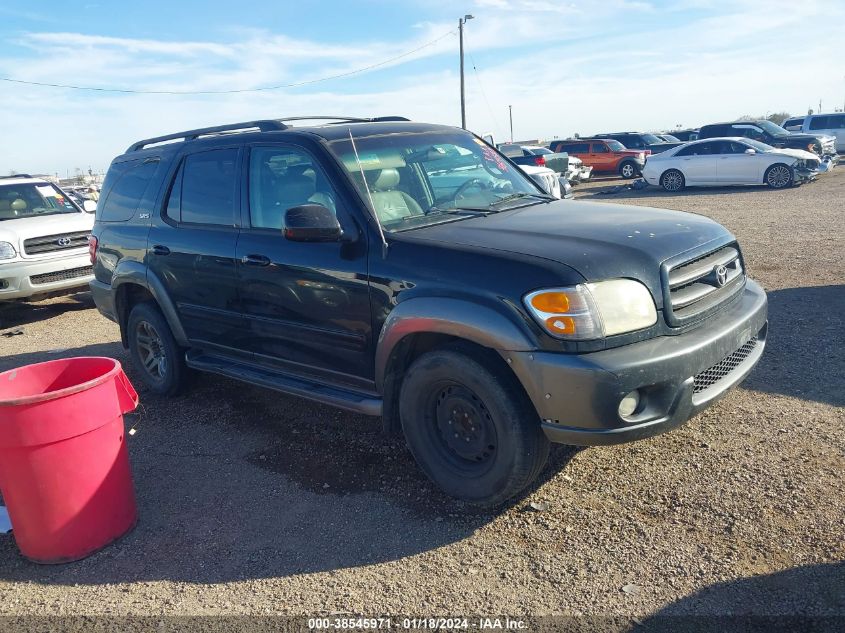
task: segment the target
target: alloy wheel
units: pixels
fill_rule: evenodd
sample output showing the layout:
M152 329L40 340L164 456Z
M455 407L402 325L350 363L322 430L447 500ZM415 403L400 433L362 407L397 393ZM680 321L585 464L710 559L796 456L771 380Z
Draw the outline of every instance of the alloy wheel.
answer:
M621 172L623 177L628 178L632 177L634 174L634 167L630 164L626 164L622 166L622 170Z
M136 327L136 343L139 356L145 371L156 380L163 380L167 372L167 358L162 338L154 326L150 323L146 321L139 321Z
M679 172L673 171L663 175L663 187L668 191L676 191L680 190L683 184L683 180L682 176Z
M774 188L782 188L788 185L791 180L791 172L786 166L780 165L776 165L769 170L767 177L768 184Z

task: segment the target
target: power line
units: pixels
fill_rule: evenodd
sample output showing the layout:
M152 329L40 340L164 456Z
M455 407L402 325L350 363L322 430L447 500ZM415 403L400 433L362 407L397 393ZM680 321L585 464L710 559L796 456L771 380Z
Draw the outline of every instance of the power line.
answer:
M30 81L6 77L0 77L0 81L19 84L86 91L132 94L177 95L205 95L247 93L268 91L305 86L350 76L378 68L402 59L431 46L451 35L455 35L456 30L452 30L414 49L380 62L346 72L315 79L292 83L253 88L222 90L192 91L183 91L143 90L62 84Z
M477 82L490 114L493 120L497 130L497 133L501 132L501 128L484 89L480 77L474 58L470 52L468 54L470 58Z

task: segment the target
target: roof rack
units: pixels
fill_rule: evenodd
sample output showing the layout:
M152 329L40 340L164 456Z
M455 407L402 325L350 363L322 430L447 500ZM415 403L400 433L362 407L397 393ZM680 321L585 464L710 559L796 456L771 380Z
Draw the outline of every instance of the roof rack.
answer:
M142 140L133 144L128 148L127 153L140 150L148 146L169 141L177 140L190 141L200 137L228 132L245 131L256 129L263 132L270 131L281 131L290 128L285 122L309 120L329 120L337 123L354 122L372 122L409 121L409 119L398 116L389 116L369 118L332 116L302 116L263 120L259 120L202 128L174 133Z
M29 174L21 173L18 174L12 174L5 176L0 176L0 179L27 178L29 179L33 178L33 176Z

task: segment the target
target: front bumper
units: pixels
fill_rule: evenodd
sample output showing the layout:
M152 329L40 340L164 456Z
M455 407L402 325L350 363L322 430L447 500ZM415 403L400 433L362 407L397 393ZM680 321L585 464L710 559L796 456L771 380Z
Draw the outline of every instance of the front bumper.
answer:
M82 254L45 260L18 260L6 263L0 263L0 301L26 298L70 292L76 289L84 289L93 278L90 256L86 252Z
M531 399L542 421L542 428L551 441L575 445L599 445L620 443L649 437L677 427L712 403L747 376L759 360L765 346L767 330L767 298L761 287L749 279L741 297L729 307L696 329L679 335L661 337L599 352L578 355L542 352L503 352ZM636 389L640 391L641 405L626 421L618 414L618 406L623 396ZM736 355L750 349L746 355Z

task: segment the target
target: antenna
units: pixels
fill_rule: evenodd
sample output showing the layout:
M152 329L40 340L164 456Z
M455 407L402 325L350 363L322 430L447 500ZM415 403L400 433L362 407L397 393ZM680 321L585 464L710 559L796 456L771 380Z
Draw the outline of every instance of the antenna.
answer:
M366 190L373 216L376 222L382 243L382 257L386 258L388 248L388 244L386 240L381 222L376 211L371 192L367 183L363 168L357 150L351 130L349 127L348 131L352 147L365 189Z

